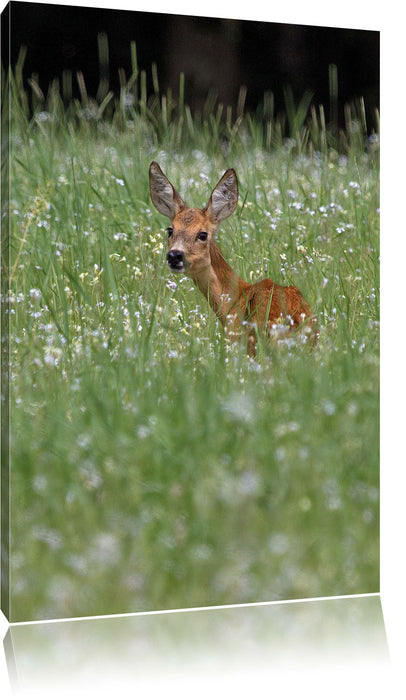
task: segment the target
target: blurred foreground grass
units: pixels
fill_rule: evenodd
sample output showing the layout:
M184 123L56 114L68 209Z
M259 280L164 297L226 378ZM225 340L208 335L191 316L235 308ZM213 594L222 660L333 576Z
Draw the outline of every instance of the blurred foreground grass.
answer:
M246 114L241 100L236 114L210 103L203 115L192 115L185 102L182 85L177 99L157 93L147 101L144 74L139 75L133 51L133 73L116 102L106 87L95 104L82 92L82 101L66 101L68 81L43 96L33 79L31 97L23 90L19 66L9 81L12 119L8 146L10 155L9 248L3 245L3 310L9 325L10 355L11 507L11 621L372 592L379 590L378 563L379 541L379 183L377 135L367 131L361 108L346 108L346 129L337 136L328 131L322 107L316 112L304 98L297 108L287 99L288 120L277 121L272 114L269 94L257 115ZM165 265L165 222L149 203L148 164L156 159L189 205L203 206L224 169L235 166L240 184L240 206L219 232L219 245L234 268L247 280L268 276L281 283L298 285L314 308L321 328L320 345L312 353L293 340L274 348L263 346L256 361L227 345L207 303L187 278L172 277Z

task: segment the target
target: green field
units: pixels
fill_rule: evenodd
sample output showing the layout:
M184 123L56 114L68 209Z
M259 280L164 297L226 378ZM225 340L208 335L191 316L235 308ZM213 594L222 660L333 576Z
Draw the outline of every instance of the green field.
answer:
M145 73L138 74L134 58L134 71L117 99L102 90L98 103L89 101L82 85L82 100L72 101L67 80L43 96L34 81L31 92L23 92L19 69L11 79L10 195L10 247L3 246L3 309L9 323L10 357L11 515L11 621L373 592L379 590L379 157L376 123L366 126L362 104L346 108L344 129L330 125L323 109L310 107L306 96L298 104L286 90L286 118L274 116L270 94L254 116L245 111L242 94L237 111L222 109L211 97L201 115L189 111L181 80L178 97L156 94L146 100ZM175 276L166 268L166 221L149 200L148 165L155 159L189 205L203 206L226 167L236 168L241 196L236 213L222 225L217 240L227 260L246 281L271 276L277 283L298 285L314 309L320 326L320 344L312 351L293 337L272 347L263 342L255 360L227 342L206 300L186 277Z

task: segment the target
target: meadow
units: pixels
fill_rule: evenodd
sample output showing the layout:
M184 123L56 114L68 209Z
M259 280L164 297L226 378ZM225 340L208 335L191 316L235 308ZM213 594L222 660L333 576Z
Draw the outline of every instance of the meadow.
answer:
M189 110L181 76L178 94L161 95L156 71L152 69L153 94L147 98L147 74L138 70L133 46L133 74L122 78L121 94L115 97L102 81L96 101L88 98L83 76L79 75L80 99L72 98L72 75L52 84L45 96L33 77L29 91L22 86L22 61L4 83L11 107L8 174L10 184L8 245L3 244L3 311L8 327L10 378L10 620L19 621L374 592L379 590L379 152L378 119L367 125L362 102L345 108L345 126L329 121L327 108L313 106L307 94L296 102L287 87L285 115L275 115L270 92L254 115L245 110L243 89L236 109L222 108L211 94L201 115ZM227 260L245 281L270 277L282 284L297 284L314 309L320 328L319 344L311 351L295 335L273 346L261 341L257 358L248 358L244 348L228 343L205 298L186 277L171 274L166 264L166 220L155 210L149 198L148 166L155 159L189 205L203 206L226 167L236 168L241 196L236 213L221 226L217 240Z

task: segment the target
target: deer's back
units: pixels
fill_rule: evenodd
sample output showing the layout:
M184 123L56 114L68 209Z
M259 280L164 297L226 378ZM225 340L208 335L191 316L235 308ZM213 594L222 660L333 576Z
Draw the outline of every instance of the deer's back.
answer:
M312 317L312 313L309 305L298 288L294 286L283 286L276 283L270 279L264 279L250 287L247 303L247 312L252 321L256 322L260 327L280 321L282 315L283 318L290 317L293 321L294 327L300 326L304 320Z

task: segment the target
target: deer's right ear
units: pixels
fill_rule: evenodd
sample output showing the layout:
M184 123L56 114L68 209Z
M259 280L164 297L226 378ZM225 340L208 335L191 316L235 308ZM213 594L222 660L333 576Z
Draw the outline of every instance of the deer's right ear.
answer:
M154 205L160 213L172 220L176 215L185 205L183 201L173 186L164 174L158 164L155 161L150 164L149 171L149 179L151 199Z

